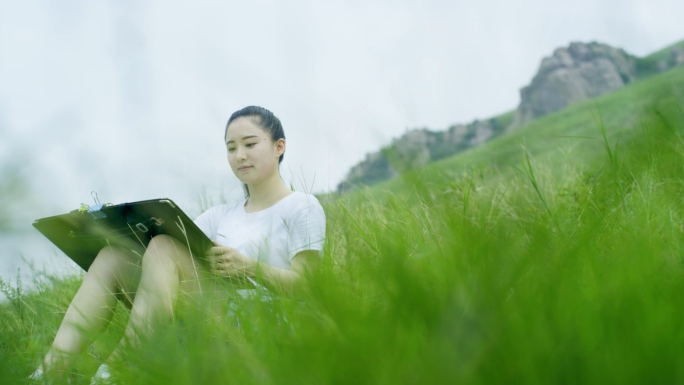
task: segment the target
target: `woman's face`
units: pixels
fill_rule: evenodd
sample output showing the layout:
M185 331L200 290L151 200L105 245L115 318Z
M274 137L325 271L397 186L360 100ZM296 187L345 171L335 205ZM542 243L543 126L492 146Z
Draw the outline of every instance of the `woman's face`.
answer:
M265 131L250 117L240 117L231 122L226 133L226 142L229 163L236 176L244 183L248 185L256 184L271 177L274 173L278 174L278 158L285 152L285 139L273 141L270 134Z

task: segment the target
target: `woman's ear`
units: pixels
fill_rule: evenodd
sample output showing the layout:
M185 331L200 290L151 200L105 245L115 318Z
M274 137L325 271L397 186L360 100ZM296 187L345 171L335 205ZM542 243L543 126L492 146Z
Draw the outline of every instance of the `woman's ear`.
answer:
M286 143L285 139L281 138L276 141L276 151L279 158L285 152L286 148Z

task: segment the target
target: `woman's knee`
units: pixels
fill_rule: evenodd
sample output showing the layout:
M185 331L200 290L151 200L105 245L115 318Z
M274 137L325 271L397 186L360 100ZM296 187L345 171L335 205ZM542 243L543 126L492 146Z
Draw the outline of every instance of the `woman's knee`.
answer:
M174 237L164 234L160 234L152 238L148 244L146 253L154 252L157 249L162 251L175 250L181 245Z
M151 239L148 245L143 258L143 268L152 264L155 265L162 265L177 264L179 259L183 253L182 252L182 246L174 237L163 234L155 236Z
M114 274L127 273L131 270L140 269L140 256L131 251L127 251L118 247L110 246L106 246L101 249L89 269L88 272L92 271L98 275L105 274Z
M151 240L143 257L143 270L152 269L156 270L161 268L170 269L178 273L182 276L192 273L197 269L200 269L186 246L173 237L166 235L158 235Z

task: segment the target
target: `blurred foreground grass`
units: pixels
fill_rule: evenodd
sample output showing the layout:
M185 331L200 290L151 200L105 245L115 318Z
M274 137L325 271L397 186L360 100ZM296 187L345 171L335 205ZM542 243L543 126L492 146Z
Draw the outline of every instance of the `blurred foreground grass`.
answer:
M684 246L684 112L681 98L666 97L650 101L630 128L634 134L620 142L603 133L600 118L594 126L596 143L577 138L576 148L604 146L591 160L562 151L528 152L527 147L518 147L518 158L507 167L485 166L461 170L427 169L408 173L394 183L393 191L365 190L327 203L328 233L324 262L298 297L282 296L276 301L244 301L236 306L237 315L215 318L199 304L182 308L174 325L158 326L156 335L140 349L128 351L127 362L113 369L121 384L191 384L218 383L255 384L538 383L675 383L684 381L684 360L677 352L684 343L681 323L684 318L684 271L681 258ZM47 350L65 310L80 282L80 276L62 280L40 273L37 292L18 293L19 285L2 284L11 301L0 305L0 384L23 383ZM88 383L100 360L109 355L121 335L127 316L121 305L109 330L83 354L72 374L72 384ZM234 317L244 320L238 328Z

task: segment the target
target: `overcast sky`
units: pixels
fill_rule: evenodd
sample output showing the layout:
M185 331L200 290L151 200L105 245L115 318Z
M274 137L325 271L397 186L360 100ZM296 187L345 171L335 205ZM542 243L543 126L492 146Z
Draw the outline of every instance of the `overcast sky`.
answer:
M2 1L0 31L0 166L20 168L32 192L26 196L47 216L74 209L82 202L91 203L90 191L97 191L101 201L114 203L169 196L196 215L197 196L205 194L214 200L222 194L233 200L240 196L237 181L228 167L222 137L226 119L235 110L254 103L270 109L281 119L289 142L282 171L298 190L332 191L353 164L411 128L445 129L448 125L490 117L517 107L520 89L530 81L543 57L573 41L600 41L643 56L684 38L684 1L664 0L575 1L562 3L542 0L514 1L184 1Z

